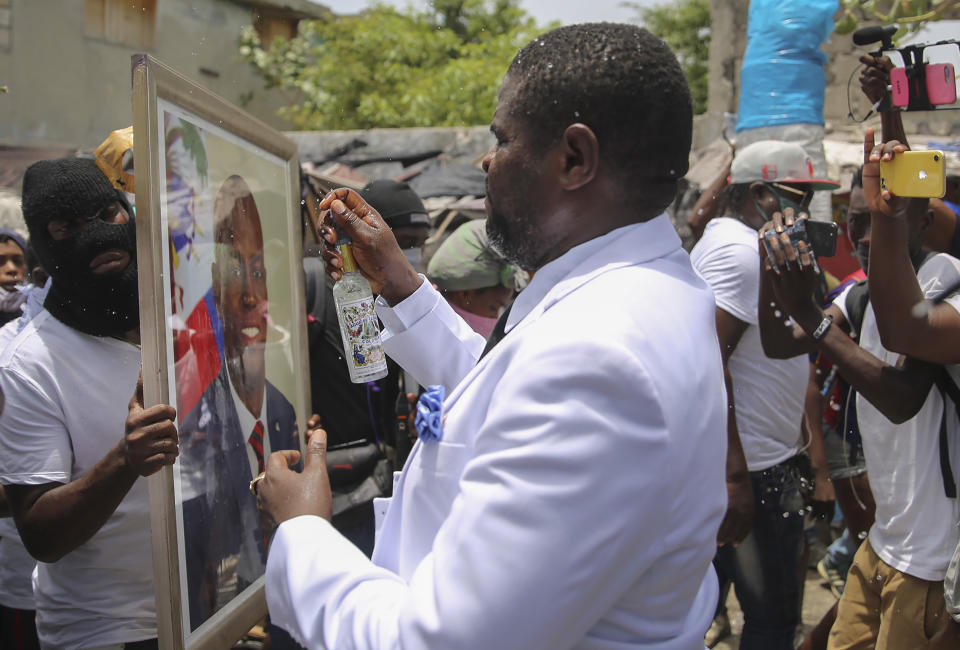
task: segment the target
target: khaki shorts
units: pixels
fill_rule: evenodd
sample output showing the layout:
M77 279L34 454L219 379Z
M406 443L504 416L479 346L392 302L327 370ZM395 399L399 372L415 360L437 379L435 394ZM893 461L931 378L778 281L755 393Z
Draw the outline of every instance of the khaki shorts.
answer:
M894 569L882 561L873 550L868 539L861 545L854 558L838 608L837 616L829 637L828 650L912 650L916 649L939 650L957 650L960 646L960 625L946 613L942 581L934 582L919 579Z

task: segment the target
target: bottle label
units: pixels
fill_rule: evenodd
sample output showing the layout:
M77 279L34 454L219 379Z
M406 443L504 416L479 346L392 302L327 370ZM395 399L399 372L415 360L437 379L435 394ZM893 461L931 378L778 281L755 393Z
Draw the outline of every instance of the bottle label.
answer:
M352 364L357 370L371 370L386 367L386 359L381 342L379 326L374 309L374 298L370 296L358 300L341 303L339 305L341 321L350 349L345 349L345 354L349 357Z

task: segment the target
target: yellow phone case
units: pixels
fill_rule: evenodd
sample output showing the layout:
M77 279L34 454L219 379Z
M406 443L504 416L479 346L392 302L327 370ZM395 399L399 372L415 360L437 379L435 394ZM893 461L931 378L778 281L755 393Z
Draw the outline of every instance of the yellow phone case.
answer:
M916 197L939 198L945 194L945 167L943 151L910 151L897 154L891 162L880 161L881 187L900 197Z

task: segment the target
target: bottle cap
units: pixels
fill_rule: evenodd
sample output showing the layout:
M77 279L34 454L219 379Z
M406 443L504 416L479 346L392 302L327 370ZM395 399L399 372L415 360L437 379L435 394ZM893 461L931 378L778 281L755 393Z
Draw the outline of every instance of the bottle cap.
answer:
M342 269L342 273L349 273L357 270L357 266L352 253L352 245L349 243L344 243L338 242L338 251L342 259L343 264ZM350 242L349 238L346 242Z
M352 239L339 227L334 222L333 226L337 236L336 246L343 262L342 272L347 273L357 270L357 266L352 254Z

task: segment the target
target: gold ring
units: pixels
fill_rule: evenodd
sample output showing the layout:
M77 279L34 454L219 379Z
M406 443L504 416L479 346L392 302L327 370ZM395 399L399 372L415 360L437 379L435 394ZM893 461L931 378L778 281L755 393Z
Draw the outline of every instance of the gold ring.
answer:
M264 471L250 481L249 486L250 491L252 495L256 497L258 494L258 483L266 476Z

